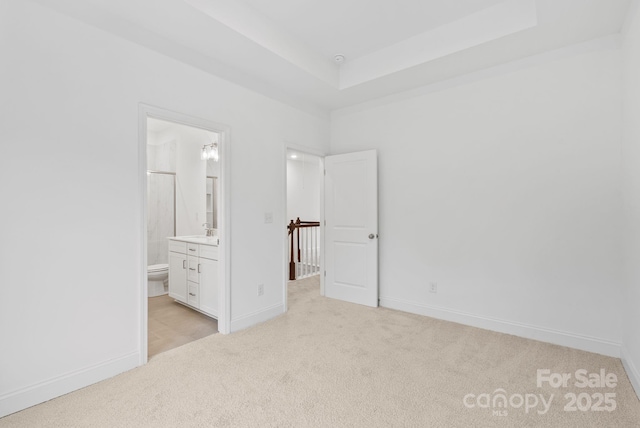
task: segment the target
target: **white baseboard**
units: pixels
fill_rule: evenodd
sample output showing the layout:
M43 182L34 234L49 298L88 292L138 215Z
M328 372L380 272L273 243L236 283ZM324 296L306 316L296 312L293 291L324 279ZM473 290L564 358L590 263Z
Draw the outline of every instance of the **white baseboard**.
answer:
M231 332L236 332L257 324L264 322L284 313L285 312L284 305L280 303L240 317L231 320Z
M626 347L623 344L621 351L621 358L623 365L638 398L640 399L640 372L637 367L632 360Z
M620 357L621 344L598 338L581 335L503 320L495 319L439 307L424 305L393 298L380 297L380 306L462 324L498 332L582 350L618 358Z
M118 358L53 378L0 396L0 417L5 416L71 392L117 375L138 366L140 361L140 355L138 351Z

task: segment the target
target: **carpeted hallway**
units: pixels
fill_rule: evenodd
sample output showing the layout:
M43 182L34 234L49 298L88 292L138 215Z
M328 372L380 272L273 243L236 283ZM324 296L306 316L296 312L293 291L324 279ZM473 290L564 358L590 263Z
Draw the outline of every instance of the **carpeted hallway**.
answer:
M212 335L159 355L144 366L111 379L1 419L0 427L404 427L640 427L640 406L619 360L382 308L374 309L319 297L317 277L289 284L289 312L269 322L232 335ZM617 376L617 386L576 388L574 373L580 369L599 374L602 369ZM549 369L551 373L572 373L567 387L552 388L547 381L539 388L536 383L537 369ZM568 393L584 394L575 406L576 411L565 411L565 405L571 405ZM502 407L492 398L501 392L507 396L506 406ZM607 402L597 403L605 393L609 394Z

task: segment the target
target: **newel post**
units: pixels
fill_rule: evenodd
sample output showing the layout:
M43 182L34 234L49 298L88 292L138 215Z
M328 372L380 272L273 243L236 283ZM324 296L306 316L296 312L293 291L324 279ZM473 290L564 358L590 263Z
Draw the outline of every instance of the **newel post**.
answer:
M296 225L292 219L288 226L290 238L290 252L289 275L289 280L296 280L296 273L294 253L294 232L296 228Z

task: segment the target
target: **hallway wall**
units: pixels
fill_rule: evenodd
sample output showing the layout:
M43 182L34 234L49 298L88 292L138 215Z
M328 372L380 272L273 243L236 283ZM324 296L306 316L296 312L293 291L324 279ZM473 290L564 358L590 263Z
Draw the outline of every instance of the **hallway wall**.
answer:
M640 247L640 120L640 67L640 1L633 0L623 38L623 147L622 151L623 165L624 219L625 282L623 305L624 323L623 361L638 395L640 398Z
M305 159L287 159L287 223L291 220L295 221L297 217L304 221L319 221L320 217L320 183L321 175L319 158L308 155L301 155Z

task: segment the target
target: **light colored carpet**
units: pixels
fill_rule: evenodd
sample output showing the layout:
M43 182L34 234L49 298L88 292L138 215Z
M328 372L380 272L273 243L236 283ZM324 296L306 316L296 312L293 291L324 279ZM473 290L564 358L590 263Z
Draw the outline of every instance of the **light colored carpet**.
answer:
M579 351L382 308L374 309L319 297L317 277L290 283L289 312L271 321L232 335L213 335L158 355L145 366L48 402L0 419L1 427L431 427L640 427L640 406L619 360ZM618 382L615 388L575 388L573 375L568 388L536 387L536 369L573 373L580 368L597 374L603 369L617 376ZM485 403L483 393L492 395L501 387L516 407L520 402L517 393L533 402L532 396L554 397L546 415L523 407L467 408L463 402L466 395L468 404ZM590 400L599 393L615 394L616 409L612 412L587 410L564 411L566 393L588 393ZM587 399L583 397L581 404L586 410Z

